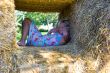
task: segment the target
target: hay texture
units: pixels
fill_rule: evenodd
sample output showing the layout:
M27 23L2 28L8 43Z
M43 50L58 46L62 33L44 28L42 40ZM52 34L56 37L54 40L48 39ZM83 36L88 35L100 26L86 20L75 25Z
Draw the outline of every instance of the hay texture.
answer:
M77 57L76 59L74 56L69 55L65 53L62 53L55 51L44 50L43 48L39 48L31 47L30 48L27 47L23 48L20 50L15 51L11 52L5 52L6 54L5 56L2 52L2 56L7 58L1 59L1 61L2 63L0 68L0 72L5 73L78 73L78 72L80 73L85 72L85 65L84 67L85 62L81 59Z
M110 73L110 1L108 0L77 0L77 2L76 3L71 5L72 6L66 6L66 8L61 11L59 19L69 19L70 23L70 28L71 40L68 44L68 45L63 46L38 48L32 47L25 47L21 48L18 50L9 52L7 51L1 51L0 54L0 73ZM13 6L13 1L11 0L2 0L1 2L5 2L0 8L1 8L0 15L4 15L2 16L0 16L1 25L0 26L1 29L0 30L1 35L0 36L4 38L0 38L0 44L3 44L0 46L7 48L6 47L7 43L10 47L13 47L9 45L13 45L14 44L12 39L14 39L14 30L11 31L12 28L13 30L15 26L14 23L14 18L13 14L14 8L11 4L11 2ZM33 3L34 3L39 0L15 0L15 3L22 1L22 3L24 2L24 4L24 6L26 1L27 3L25 4ZM6 5L8 1L10 5L7 5L4 7L11 6L10 8L3 8L5 3ZM23 4L21 4L21 11L23 7L22 6ZM43 2L47 1L48 0L42 0ZM13 37L8 37L6 36L9 35ZM46 4L42 2L41 2L41 4ZM40 2L37 3L39 3L38 5L39 7ZM29 8L31 9L29 10L35 10L33 9ZM46 6L48 5L48 1L47 4ZM33 5L32 4L33 7L32 8L35 6ZM56 0L55 0L53 1L58 1ZM39 8L38 11L40 11ZM61 0L57 0L59 1ZM7 14L8 12L8 16Z
M12 0L0 0L0 50L11 50L14 46L15 42L16 44L15 39L15 31L16 33L15 28L15 19L14 12L15 8L14 10L15 5L14 7L14 1Z
M65 8L67 6L73 3L75 1L73 0L15 0L16 9L19 10L27 11L31 11L32 13L32 11L41 12L59 12Z
M72 49L73 48L77 49L79 53L78 52L78 56L79 54L84 57L86 56L85 60L86 59L88 59L90 60L85 62L91 62L90 64L94 62L88 57L95 58L94 60L98 59L99 57L99 64L96 71L96 69L92 68L92 71L90 72L89 71L88 69L87 72L88 73L108 73L110 72L110 63L109 65L110 59L106 57L109 56L110 52L110 1L108 0L77 0L77 2L69 7L62 11L60 15L60 19L69 19L70 23L71 23L70 26L71 26L70 28L71 40L69 44L73 45ZM90 67L87 68L90 69ZM93 71L95 72L92 72Z
M95 46L99 45L99 47L104 47L104 46L106 47L110 45L110 17L110 7L109 3L110 1L106 0L107 1L103 0L90 0L92 1L86 0L80 0L82 1L76 0L78 1L74 4L70 6L69 6L63 10L60 14L60 19L69 19L70 23L71 23L70 25L70 29L71 39L70 44L74 44L75 45L74 47L78 49L78 48L81 49L85 49L90 47L91 49L94 45Z
M0 70L0 72L5 73L109 73L110 69L110 62L109 60L110 56L105 54L107 56L98 56L96 59L90 56L85 57L85 56L82 57L80 53L80 55L68 54L63 52L53 51L53 49L55 50L54 48L50 48L52 49L50 50L43 48L28 47L24 47L20 49L12 52L5 52L1 54L1 58L3 59L0 59L1 63Z

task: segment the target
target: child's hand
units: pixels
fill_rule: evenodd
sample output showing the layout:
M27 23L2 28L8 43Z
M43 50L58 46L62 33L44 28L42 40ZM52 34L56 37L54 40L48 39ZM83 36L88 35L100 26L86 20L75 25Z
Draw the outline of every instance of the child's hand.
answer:
M56 28L51 29L48 33L49 34L58 32L58 29Z

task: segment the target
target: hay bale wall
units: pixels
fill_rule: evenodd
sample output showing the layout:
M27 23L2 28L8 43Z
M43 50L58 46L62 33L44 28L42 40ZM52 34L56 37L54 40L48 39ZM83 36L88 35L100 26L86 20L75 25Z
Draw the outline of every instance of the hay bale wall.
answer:
M109 73L110 71L110 54L109 56L110 50L110 24L110 1L108 0L76 0L78 1L74 4L66 8L61 12L59 20L60 19L69 19L71 24L70 26L71 40L69 44L72 44L71 48L72 47L74 47L76 49L80 49L81 52L76 55L64 53L59 53L57 50L55 53L55 50L51 51L48 48L47 50L43 48L28 48L24 48L14 51L9 52L9 51L0 52L0 73L27 73L25 72L32 73L36 73L40 72L45 73L89 73ZM15 30L14 11L14 4L13 0L1 0L0 5L0 30L1 35L0 36L0 50L3 49L9 49L14 47L13 44L15 44ZM52 46L51 49L53 48Z
M103 47L108 45L106 44L110 44L110 43L105 41L110 41L110 40L106 38L109 37L110 31L109 32L110 28L110 1L108 0L77 0L77 2L69 7L65 8L66 9L62 11L60 15L60 19L69 19L71 24L70 26L71 39L70 43L75 45L77 49L80 48L78 49L92 48L93 46L100 45L99 47ZM107 43L104 43L105 42Z
M110 71L110 0L77 0L77 2L69 7L62 11L60 15L60 19L69 19L71 24L70 25L71 40L69 44L75 45L72 47L76 49L77 49L79 53L77 54L81 56L79 57L84 59L82 60L87 63L85 63L86 69L84 73L109 73Z
M0 50L9 50L13 48L15 43L15 31L16 33L15 28L15 22L14 9L15 5L14 7L14 0L0 0Z

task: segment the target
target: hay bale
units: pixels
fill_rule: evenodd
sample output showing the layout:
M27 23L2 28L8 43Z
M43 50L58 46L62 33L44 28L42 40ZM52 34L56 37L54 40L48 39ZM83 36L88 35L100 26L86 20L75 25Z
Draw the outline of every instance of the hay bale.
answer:
M19 50L12 52L12 55L10 55L11 59L12 60L7 62L11 64L10 66L9 64L9 68L7 70L11 73L85 73L85 64L84 60L75 58L76 57L73 57L70 55L64 53L60 53L55 51L52 51L42 50L42 48L35 48L31 47L30 51L29 49L28 51L29 48L27 47L22 49L26 49L24 50ZM35 49L33 50L31 50L31 49ZM8 52L7 54L9 54ZM6 65L8 65L7 63Z
M11 50L14 46L16 42L15 41L15 31L16 33L15 28L15 23L14 8L14 1L12 0L1 0L0 3L0 50Z
M110 53L110 4L109 6L110 2L109 0L77 0L77 2L64 10L62 12L60 15L60 19L69 19L70 23L71 23L70 26L71 40L69 44L75 45L72 47L76 49L81 52L77 54L79 54L84 57L85 57L87 64L88 62L87 60L90 56L93 60L88 60L92 63L91 64L93 63L93 61L98 59L99 61L95 62L95 63L99 64L97 68L95 69L94 69L90 67L86 67L88 68L87 73L93 72L94 73L98 72L101 73L107 73L105 72L109 73L109 71L110 69L106 68L106 66L110 67L110 64L108 62L110 61L109 57L108 59L104 59L108 56L110 57L109 55ZM88 69L91 68L92 70ZM99 60L98 58L100 56ZM91 66L95 67L94 66L94 65ZM89 64L90 66L90 63Z
M92 48L92 46L97 46L95 45L103 44L104 41L105 43L105 47L107 43L108 44L110 43L105 41L109 41L110 26L109 23L110 25L109 19L110 21L110 7L109 2L108 0L104 1L106 0L90 0L92 1L86 0L80 0L82 1L77 0L76 4L74 4L62 11L60 15L60 19L69 19L71 24L70 23L71 28L70 26L71 39L72 38L70 43L72 44L72 43L76 45L76 48L82 49L89 48L89 47ZM104 45L103 46L104 48Z
M73 4L71 3L75 0L15 0L16 9L19 10L27 11L31 11L32 13L32 11L41 12L59 12L65 8L67 6L71 4Z

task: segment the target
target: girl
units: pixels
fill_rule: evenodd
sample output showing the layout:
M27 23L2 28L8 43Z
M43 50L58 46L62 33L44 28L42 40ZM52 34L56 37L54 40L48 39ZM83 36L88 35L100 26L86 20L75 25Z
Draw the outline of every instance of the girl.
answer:
M24 45L31 46L56 46L64 44L68 42L70 38L69 37L69 24L68 20L64 20L60 21L58 26L55 28L51 29L48 33L49 34L43 35L41 33L36 26L35 23L28 18L25 18L22 24L22 35L21 39L18 43L19 46L26 46ZM27 42L25 45L25 41L27 40Z

